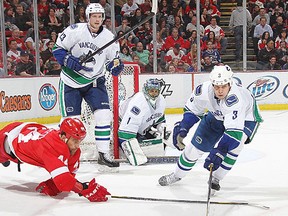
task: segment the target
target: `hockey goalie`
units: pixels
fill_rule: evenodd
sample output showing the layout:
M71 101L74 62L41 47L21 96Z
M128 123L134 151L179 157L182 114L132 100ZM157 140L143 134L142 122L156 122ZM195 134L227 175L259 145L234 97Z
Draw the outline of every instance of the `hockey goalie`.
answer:
M37 191L44 195L55 196L62 192L68 192L72 191L86 198L92 202L100 202L107 201L109 193L106 188L96 183L95 178L94 178L89 182L81 183L75 178L75 174L79 167L80 150L79 145L86 135L86 130L82 122L76 118L66 118L61 124L59 130L54 129L50 129L43 125L35 123L27 123L15 122L8 125L1 130L0 131L0 162L5 166L9 166L10 161L14 162L18 164L18 169L20 172L20 164L25 163L44 168L49 172L51 178L40 183L36 188Z
M164 113L166 104L164 98L160 93L161 85L158 79L148 79L144 84L143 91L135 94L123 102L120 106L119 110L120 124L118 134L120 147L123 151L131 165L135 166L145 164L147 161L147 156L160 156L164 155L164 145L163 141L168 139L171 133L171 132L165 130L165 117Z

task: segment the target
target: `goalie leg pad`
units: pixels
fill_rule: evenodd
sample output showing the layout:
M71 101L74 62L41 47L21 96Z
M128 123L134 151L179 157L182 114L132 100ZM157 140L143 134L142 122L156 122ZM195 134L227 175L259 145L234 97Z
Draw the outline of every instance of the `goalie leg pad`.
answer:
M165 154L164 145L161 138L157 138L153 139L149 139L143 140L140 142L140 146L146 156L164 156Z
M128 160L131 165L136 166L144 164L147 162L147 158L140 147L140 146L136 138L134 138L121 143L122 149Z

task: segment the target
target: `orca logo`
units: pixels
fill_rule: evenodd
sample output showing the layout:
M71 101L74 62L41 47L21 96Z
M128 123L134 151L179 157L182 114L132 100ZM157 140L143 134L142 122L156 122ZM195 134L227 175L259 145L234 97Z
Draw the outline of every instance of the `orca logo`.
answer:
M127 95L126 90L126 88L124 84L123 83L119 83L119 87L118 94L119 94L118 98L119 102L124 101L125 100Z
M173 90L170 90L171 84L166 83L163 79L159 80L160 79L156 79L160 82L161 88L161 93L165 99L167 95L168 96L171 96L173 92Z
M250 84L247 88L248 89L249 89L254 96L256 100L262 100L264 99L275 92L278 89L280 82L278 78L274 76L264 76L259 78Z
M288 98L288 85L286 85L283 90L283 94L285 98Z
M241 79L240 79L237 77L233 77L233 80L236 85L241 86L242 86L242 82Z
M55 106L57 102L57 92L55 88L52 84L48 83L46 83L40 88L38 98L40 105L43 109L47 111L52 110Z

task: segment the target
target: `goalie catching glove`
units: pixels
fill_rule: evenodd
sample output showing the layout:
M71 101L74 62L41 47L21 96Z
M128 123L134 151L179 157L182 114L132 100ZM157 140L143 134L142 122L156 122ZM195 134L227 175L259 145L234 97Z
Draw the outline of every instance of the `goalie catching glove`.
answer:
M122 61L118 58L114 58L113 60L109 62L106 66L106 69L111 72L113 76L117 76L121 73L124 68L124 65Z

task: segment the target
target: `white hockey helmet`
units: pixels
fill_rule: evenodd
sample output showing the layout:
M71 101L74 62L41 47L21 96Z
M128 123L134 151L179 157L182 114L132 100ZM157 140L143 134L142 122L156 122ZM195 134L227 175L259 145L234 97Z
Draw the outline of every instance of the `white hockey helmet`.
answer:
M146 80L146 82L144 84L143 89L144 95L147 101L151 104L154 109L156 108L156 104L157 98L158 98L160 94L161 86L160 82L156 79L151 78L151 79ZM150 95L149 90L152 90L150 89L154 89L158 90L158 95Z
M97 3L90 3L87 7L85 11L87 22L89 23L90 18L90 14L95 13L101 13L103 14L102 19L103 17L102 22L105 20L105 11L103 7L102 8L101 4Z
M233 72L231 68L227 65L222 65L220 66L214 66L214 67L210 74L210 80L213 85L224 85L228 83L231 85L232 83Z

